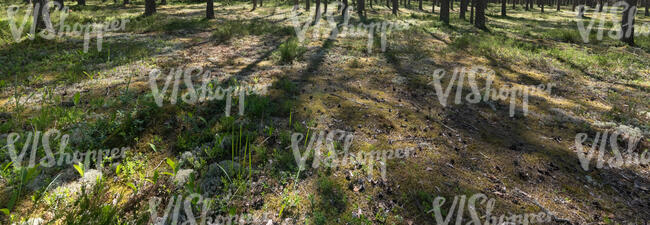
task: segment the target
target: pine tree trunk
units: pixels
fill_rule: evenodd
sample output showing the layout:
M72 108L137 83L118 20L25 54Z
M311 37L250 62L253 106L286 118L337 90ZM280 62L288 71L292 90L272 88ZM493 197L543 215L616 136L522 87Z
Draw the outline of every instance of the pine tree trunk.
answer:
M442 0L441 4L440 19L442 21L446 24L449 24L449 2L451 1L447 0Z
M156 13L156 4L155 0L145 0L145 11L144 16L150 16Z
M320 21L321 17L321 9L320 11L321 0L315 0L315 12L314 23L312 24L316 24Z
M634 40L634 29L635 17L637 9L637 0L624 0L629 6L624 10L622 14L621 29L622 32L621 41L630 45L633 46L635 45Z
M308 13L310 10L310 0L305 0L305 9Z
M326 0L324 0L324 13L327 13L328 3L328 1Z
M459 18L465 20L466 16L465 15L467 10L468 0L461 0L460 3L460 7Z
M364 14L365 4L365 0L358 0L357 12L361 18Z
M397 15L398 9L399 6L397 5L399 5L398 0L392 0L393 5L392 12L395 15Z
M650 0L646 0L645 3L645 16L650 16L649 5L650 7Z
M160 6L161 5L166 5L167 4L166 0L161 0Z
M423 11L423 0L419 0L419 4L418 9L422 11Z
M561 10L561 1L559 0L557 0L557 11L560 12Z
M485 30L487 29L486 25L485 11L487 3L486 0L473 0L477 2L476 9L475 26L480 29Z
M544 11L544 3L545 2L541 1L540 7L541 9L542 14ZM541 0L537 0L539 1Z
M35 32L39 32L39 31L47 29L47 24L50 19L49 16L49 12L47 16L44 12L48 12L48 1L46 0L33 0L32 2L34 9L33 13L34 13L33 21L32 21L35 26Z
M531 0L524 0L525 4L525 10L528 11L529 11L529 4L527 3Z
M206 18L209 19L214 19L214 1L212 0L207 0L206 9Z
M343 6L342 15L345 16L347 12L348 8L348 0L343 0Z
M130 1L128 0L124 0L123 4L125 5L130 4Z
M85 6L86 5L86 1L84 0L77 0L77 5ZM38 2L38 0L33 0L36 2Z
M453 8L454 0L449 0L449 2L450 10L453 11L454 9Z
M475 13L473 12L476 10L474 10L476 2L476 0L472 0L471 2L470 15L470 24L474 24L474 17Z
M500 0L502 1L501 10L501 15L502 17L506 17L506 12L507 4L506 0Z
M436 13L435 12L436 0L432 0L432 14Z

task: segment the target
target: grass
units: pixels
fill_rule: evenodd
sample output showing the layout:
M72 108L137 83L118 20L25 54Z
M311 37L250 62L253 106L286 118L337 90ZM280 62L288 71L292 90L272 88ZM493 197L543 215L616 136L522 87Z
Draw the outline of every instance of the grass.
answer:
M503 86L555 81L562 84L552 96L531 96L532 110L539 115L550 115L549 108L558 108L575 113L588 120L610 121L649 129L638 112L647 110L648 47L649 37L637 37L638 48L628 47L610 38L585 44L570 13L548 12L544 14L509 9L509 17L498 17L498 7L492 4L488 10L488 32L479 31L453 13L450 27L438 22L438 15L405 8L395 18L386 7L375 5L367 21L402 20L412 24L410 29L389 33L386 53L379 51L379 38L375 37L372 52L367 51L367 37L346 37L330 41L319 39L299 44L290 22L285 17L290 5L265 1L265 6L251 13L249 3L235 2L217 7L215 20L203 20L204 3L172 1L152 17L141 17L142 1L126 7L89 0L89 6L73 6L67 21L85 23L129 18L127 29L116 37L106 37L102 52L92 48L84 53L80 37L63 37L52 40L25 40L17 44L6 29L0 29L0 94L0 133L21 132L56 128L75 137L65 151L130 146L135 151L123 160L105 162L121 164L105 171L106 179L90 190L66 197L72 201L62 201L43 187L35 191L23 187L40 175L49 177L67 169L55 167L26 176L12 170L9 161L0 161L0 199L11 204L1 205L11 216L0 216L1 222L24 220L53 212L61 224L138 224L147 222L147 207L132 202L144 202L154 196L163 198L193 192L204 192L201 181L218 179L216 213L226 214L272 212L279 218L308 218L312 224L405 224L408 220L420 225L431 222L429 203L434 196L464 194L469 190L486 190L502 185L526 190L563 216L576 214L564 208L573 202L592 201L589 196L602 196L602 210L570 205L582 213L607 215L616 196L605 190L583 190L582 174L574 172L566 140L555 143L542 138L560 136L572 141L573 125L551 124L543 119L500 118L501 106L491 107L486 104L442 108L430 99L429 72L441 67L485 65L495 69ZM413 144L411 140L424 140L436 147L419 151L417 158L389 163L389 183L366 183L366 192L349 191L345 172L354 171L355 178L366 169L310 170L299 172L290 146L292 133L312 134L315 129L343 129L356 134L360 146L393 146L389 142ZM225 100L198 103L157 106L150 93L146 74L151 68L197 65L213 70L224 86L253 81L270 85L268 94L245 96L245 114L224 116ZM537 191L558 199L570 199L568 204L558 204L528 190L532 184L515 175L526 168L512 166L512 160L526 158L532 175L543 170L551 163L560 167L547 182L534 184ZM186 183L178 189L170 181L182 168L195 170ZM229 161L225 176L205 177L211 164ZM521 200L517 203L506 203L502 210L538 209L529 202ZM513 141L527 142L521 151L508 150ZM8 27L6 12L0 12L0 27ZM49 204L39 204L28 196L41 196ZM493 174L502 182L486 181L485 174ZM0 158L9 158L6 148L0 150ZM234 95L232 102L234 107L240 99ZM115 195L124 196L113 204ZM381 204L391 210L375 208ZM44 155L40 147L36 157ZM354 216L360 208L364 214ZM192 153L191 160L182 157Z

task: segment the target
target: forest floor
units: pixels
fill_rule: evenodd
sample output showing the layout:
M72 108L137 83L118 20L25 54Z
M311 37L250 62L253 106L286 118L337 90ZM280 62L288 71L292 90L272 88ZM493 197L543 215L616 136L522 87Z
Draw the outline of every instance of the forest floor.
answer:
M72 5L66 24L98 22L127 19L126 29L104 34L101 52L92 38L87 52L83 51L83 38L68 35L50 40L24 38L19 44L12 39L7 11L0 12L0 135L0 203L2 225L38 218L57 224L83 224L99 220L132 224L148 222L152 199L159 198L158 215L162 215L171 198L197 193L212 200L208 216L246 214L255 218L265 214L277 224L289 218L299 224L436 224L436 210L450 216L454 196L482 194L496 201L491 215L553 214L551 224L642 224L650 218L650 172L648 165L598 166L592 158L588 172L581 167L576 139L583 133L589 138L582 144L588 150L601 133L623 131L617 142L625 155L646 153L650 142L650 36L636 36L637 47L627 46L609 36L607 31L616 29L612 23L605 23L605 38L583 43L575 14L570 8L524 11L521 5L508 6L508 17L501 17L499 5L491 5L487 11L488 31L480 31L458 16L458 4L453 8L450 26L439 22L437 13L417 10L417 1L394 17L385 6L374 5L363 20L352 12L349 24L389 21L406 25L387 33L384 52L380 36L342 34L329 40L330 28L326 16L315 26L308 28L303 42L297 36L293 21L309 22L313 15L303 10L294 18L291 6L270 2L252 12L250 3L215 4L215 20L205 20L205 5L173 3L158 7L156 15L142 18L143 5L116 6L109 2L89 1L87 6ZM128 147L124 157L109 158L102 168L75 168L71 164L14 169L7 144L11 132L22 135L15 148L22 151L28 132L44 132L54 128L71 137L65 152ZM225 116L229 100L219 99L189 104L180 100L174 104L167 98L158 106L150 84L153 69L161 71L156 88L161 90L170 71L194 67L210 70L216 86L252 86L264 91L246 96L233 96L230 116ZM338 138L332 146L336 156L349 144L349 153L412 149L405 157L332 167L323 162L318 168L311 167L314 157L308 157L306 169L300 172L292 147L294 134L304 134L306 140L337 129L354 138L348 143ZM473 88L466 82L460 90L455 84L443 106L432 77L437 69L444 69L443 90L455 81L450 76L455 69L482 67L494 71L493 89L544 85L549 91L531 91L525 110L523 99L488 99L472 104L465 97ZM461 217L452 216L451 221L472 221L468 207ZM486 203L476 204L481 221L485 221ZM447 198L445 204L437 210L433 203L438 195ZM638 27L650 23L650 17L637 16ZM190 89L181 77L179 98ZM641 137L633 150L626 149L633 137ZM193 85L198 90L203 78L195 74ZM37 159L45 157L44 147L38 147ZM457 91L463 91L460 103L453 102ZM587 10L585 24L597 14ZM58 152L60 139L54 139L52 150ZM482 93L486 77L480 77L478 82ZM240 101L246 105L242 115L238 114ZM610 21L620 16L606 13ZM328 11L335 11L336 5L330 3ZM93 191L80 191L90 185ZM605 155L613 154L608 146Z

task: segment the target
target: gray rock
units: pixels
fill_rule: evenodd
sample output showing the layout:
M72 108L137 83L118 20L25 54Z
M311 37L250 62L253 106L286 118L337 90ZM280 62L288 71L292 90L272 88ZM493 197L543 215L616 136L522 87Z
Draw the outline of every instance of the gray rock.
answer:
M178 171L174 178L174 182L177 186L181 186L185 184L187 182L194 171L193 169L183 169L179 171Z

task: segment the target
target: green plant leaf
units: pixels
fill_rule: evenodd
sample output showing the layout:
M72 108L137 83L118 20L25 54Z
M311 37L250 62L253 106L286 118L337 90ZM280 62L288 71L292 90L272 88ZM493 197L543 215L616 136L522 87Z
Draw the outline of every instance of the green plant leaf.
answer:
M172 159L168 158L167 157L166 162L170 167L175 174L176 172L176 164Z
M80 93L79 92L75 93L75 94L73 98L73 101L75 106L79 105L80 97Z
M154 144L150 143L149 142L149 146L155 151L153 152L157 152L156 146Z
M84 177L84 172L83 165L84 164L80 163L76 165L73 165L73 166L81 176L82 177Z
M131 188L136 192L137 192L137 189L135 185L131 182L127 183L126 185Z
M116 167L116 174L120 175L119 174L123 166L121 165L123 164L118 164Z
M0 209L0 213L1 212L8 216L10 215L10 213L9 209L3 208L4 209Z

